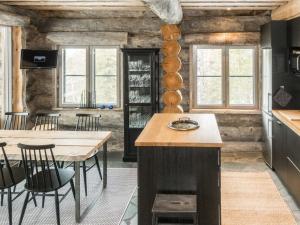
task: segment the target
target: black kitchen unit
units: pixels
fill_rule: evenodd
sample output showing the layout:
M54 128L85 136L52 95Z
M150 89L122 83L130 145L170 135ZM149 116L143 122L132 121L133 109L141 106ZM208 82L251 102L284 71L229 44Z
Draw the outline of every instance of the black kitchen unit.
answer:
M287 34L287 21L273 21L266 24L261 27L261 44L262 66L262 81L263 85L262 92L262 112L264 132L265 146L263 153L266 164L272 168L272 109L278 109L283 108L277 104L273 97L276 92L282 87L287 89L286 85L286 81L289 76L289 71L288 60L289 56Z
M132 49L122 49L123 55L123 62L124 70L123 68L124 86L124 129L124 154L123 161L137 161L137 150L134 144L137 138L147 123L151 118L153 114L159 111L159 49Z
M285 186L289 192L293 197L299 206L300 204L300 156L299 152L300 140L300 136L287 126L281 121L274 116L273 125L273 167L277 175Z

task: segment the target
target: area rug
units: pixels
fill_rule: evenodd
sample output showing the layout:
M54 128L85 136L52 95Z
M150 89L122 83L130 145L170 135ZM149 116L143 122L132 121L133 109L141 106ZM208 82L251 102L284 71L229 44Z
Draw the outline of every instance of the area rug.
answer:
M284 200L281 196L268 172L222 172L222 225L296 225L295 220L290 210Z
M222 172L222 225L296 225L295 220L290 210L284 200L281 196L268 172ZM137 225L137 192L133 196L120 225Z
M102 190L102 184L96 169L94 168L87 173L88 185L88 196L85 198L83 182L81 184L82 189L81 196L81 208L83 215L82 225L118 225L120 222L134 191L135 191L137 179L136 169L125 168L109 169L108 172L108 182L107 189ZM26 211L22 225L56 225L56 222L54 198L46 198L46 202L44 210L41 207L41 197L38 197L38 207L34 207L33 203L30 202ZM69 195L64 199L60 205L61 221L61 225L75 225L75 209L74 198L70 192ZM25 195L24 194L13 202L13 224L18 224L22 206ZM0 225L8 225L7 201L3 207L0 207Z

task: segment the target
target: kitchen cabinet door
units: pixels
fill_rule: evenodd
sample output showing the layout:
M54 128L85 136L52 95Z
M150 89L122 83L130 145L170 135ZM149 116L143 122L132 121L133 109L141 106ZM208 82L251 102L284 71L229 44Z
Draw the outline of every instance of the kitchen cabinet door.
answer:
M290 20L288 23L288 27L289 43L291 47L300 47L300 18L295 18L297 19Z
M286 141L286 145L287 155L289 158L297 168L300 168L300 137L294 132L291 129L287 128Z
M273 167L275 170L280 179L281 179L283 183L287 183L287 176L286 172L287 168L287 154L285 148L285 137L286 133L285 130L285 125L283 125L280 121L275 118L274 117L272 130L273 130L272 144L273 150L272 154L273 156Z

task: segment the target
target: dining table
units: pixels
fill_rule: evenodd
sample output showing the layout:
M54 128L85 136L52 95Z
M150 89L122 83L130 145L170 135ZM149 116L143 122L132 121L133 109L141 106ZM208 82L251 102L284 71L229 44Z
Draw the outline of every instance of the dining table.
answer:
M6 153L9 160L22 160L21 150L16 145L20 143L31 145L35 145L54 144L55 146L53 153L56 161L61 161L74 162L75 166L75 219L77 223L81 222L80 193L80 168L81 162L85 161L96 154L100 153L102 149L103 167L103 189L105 189L107 185L107 144L112 135L111 131L47 131L25 130L0 130L0 142L5 142L8 144L5 148Z

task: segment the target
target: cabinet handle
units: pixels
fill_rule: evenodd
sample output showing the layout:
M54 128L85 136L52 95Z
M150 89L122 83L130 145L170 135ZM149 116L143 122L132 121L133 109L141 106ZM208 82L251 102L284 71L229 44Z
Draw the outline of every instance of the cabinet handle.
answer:
M272 94L270 93L268 93L268 96L267 107L269 114L272 110L272 107L270 107L270 103L272 102ZM271 98L271 102L270 100Z
M295 165L295 163L289 158L291 157L287 156L288 161L293 165L298 172L299 174L300 172L299 168Z

